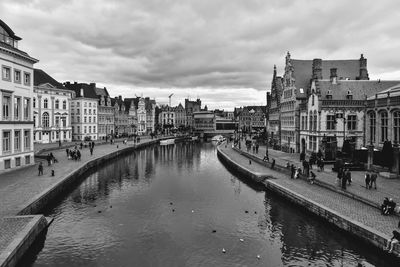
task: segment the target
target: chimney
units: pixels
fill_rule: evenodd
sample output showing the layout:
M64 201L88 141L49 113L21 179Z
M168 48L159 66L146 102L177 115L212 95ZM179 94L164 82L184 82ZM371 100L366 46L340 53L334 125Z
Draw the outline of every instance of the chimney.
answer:
M83 97L84 97L84 90L82 87L80 90L80 96Z
M313 59L312 72L313 76L312 74L313 79L322 79L322 59Z
M330 79L332 84L336 84L337 82L337 68L331 68L330 71Z
M363 57L363 54L361 54L361 56L359 60L360 70L358 71L360 71L358 79L361 80L369 80L369 77L367 67L367 59Z

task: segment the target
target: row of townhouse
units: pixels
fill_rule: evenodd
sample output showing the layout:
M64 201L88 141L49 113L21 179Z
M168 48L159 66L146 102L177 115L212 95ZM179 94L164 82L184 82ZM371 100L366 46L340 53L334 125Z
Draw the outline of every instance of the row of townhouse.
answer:
M268 121L267 128L270 143L277 144L283 151L311 154L309 153L321 151L327 160L334 160L337 149L342 147L346 139L356 150L365 147L371 139L376 147L382 147L384 141L392 139L395 135L390 135L392 127L400 127L395 123L397 114L395 110L383 105L392 102L381 97L390 94L391 89L395 91L400 81L369 80L369 76L367 68L367 60L363 55L358 59L334 60L326 60L318 59L308 60L292 59L288 51L285 61L284 77L277 75L275 66L271 86L271 92L267 94ZM380 103L380 107L374 107Z
M0 134L1 138L0 147L0 171L33 164L34 160L34 142L39 143L64 142L85 140L89 139L94 140L126 134L144 134L154 132L156 120L155 113L156 101L148 98L138 97L130 99L111 98L106 88L98 88L95 83L75 83L66 82L62 84L40 69L35 69L33 65L39 61L18 48L18 42L22 40L12 30L6 23L0 20L0 64L1 68L0 91Z
M204 109L201 109L201 102L200 98L195 101L190 101L189 99L185 99L185 107L180 103L177 107L172 107L168 105L161 105L157 110L157 123L161 129L171 128L184 129L189 129L187 128L193 129L195 125L194 122L194 114L197 112L204 111L208 110L206 105Z

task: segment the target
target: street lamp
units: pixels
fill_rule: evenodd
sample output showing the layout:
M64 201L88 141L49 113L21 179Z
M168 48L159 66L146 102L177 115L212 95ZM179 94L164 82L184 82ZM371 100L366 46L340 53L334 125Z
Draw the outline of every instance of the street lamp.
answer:
M268 152L269 139L268 126L268 121L266 113L264 116L265 122L266 139L266 152L265 156L268 160L269 157Z
M56 126L56 130L58 134L58 139L59 147L61 147L61 140L60 131L60 127L58 123Z

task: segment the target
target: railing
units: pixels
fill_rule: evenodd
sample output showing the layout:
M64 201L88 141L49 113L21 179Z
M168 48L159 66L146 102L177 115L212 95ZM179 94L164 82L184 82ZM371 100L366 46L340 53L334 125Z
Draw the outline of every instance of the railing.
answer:
M347 106L360 106L364 107L365 105L365 101L363 100L322 100L322 106L336 106L340 107Z

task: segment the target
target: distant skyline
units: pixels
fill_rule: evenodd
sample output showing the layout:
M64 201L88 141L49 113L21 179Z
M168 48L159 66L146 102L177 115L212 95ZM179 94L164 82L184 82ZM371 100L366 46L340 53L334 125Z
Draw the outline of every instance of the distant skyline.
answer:
M194 100L199 97L208 108L231 110L235 107L250 105L265 105L265 92L270 89L273 67L276 63L278 75L282 75L287 51L296 59L359 59L361 52L368 60L369 79L381 79L400 80L400 59L398 55L400 39L397 33L399 28L400 2L387 0L376 1L314 0L242 0L144 0L140 1L118 0L33 0L1 0L0 5L0 17L21 39L18 47L41 61L34 66L43 70L59 81L96 82L99 87L107 87L111 96L133 97L137 95L149 96L162 104L168 103L168 96L173 92L172 105L184 104L185 97Z

